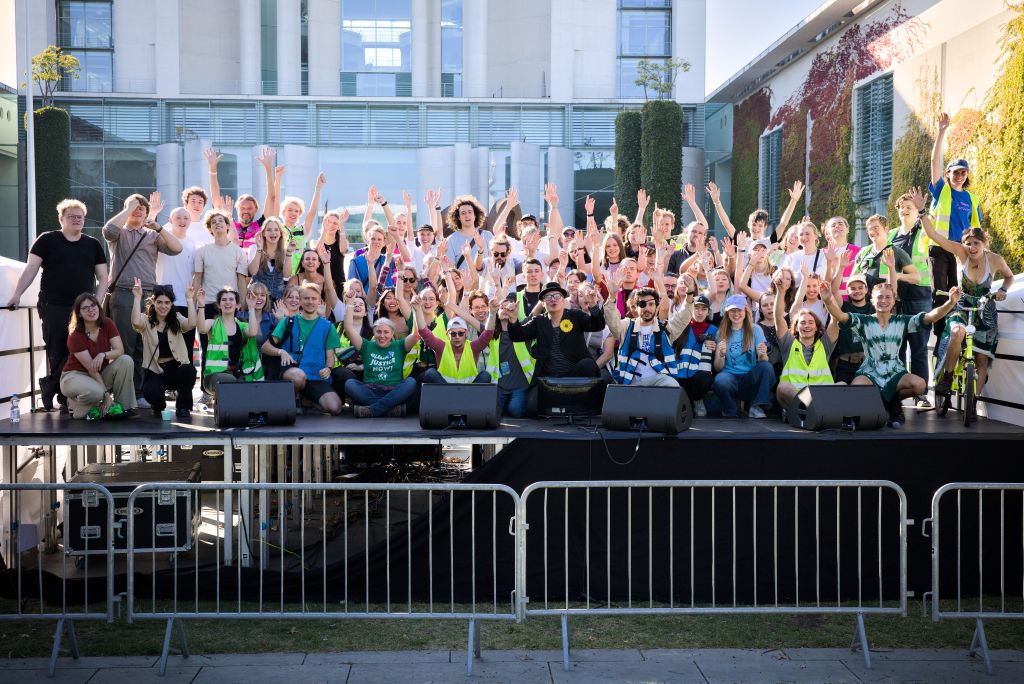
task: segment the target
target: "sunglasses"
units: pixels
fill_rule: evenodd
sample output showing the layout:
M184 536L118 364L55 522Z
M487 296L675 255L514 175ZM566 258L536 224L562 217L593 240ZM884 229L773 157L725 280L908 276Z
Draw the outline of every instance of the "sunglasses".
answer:
M400 279L402 282L411 284L417 282L417 278L413 277L401 277Z
M507 256L507 252L501 251L502 252L493 251L492 250L491 255L495 257L503 257Z
M466 331L460 330L448 330L449 337L462 337L466 335Z

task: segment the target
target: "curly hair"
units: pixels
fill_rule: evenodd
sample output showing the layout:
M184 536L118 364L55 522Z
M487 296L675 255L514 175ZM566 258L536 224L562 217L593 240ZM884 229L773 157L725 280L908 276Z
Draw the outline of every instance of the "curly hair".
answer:
M473 207L475 215L475 220L474 225L478 228L482 227L486 221L487 213L477 199L471 195L460 195L453 200L448 212L446 219L446 223L449 229L454 232L459 231L461 224L459 220L459 211L462 206L467 204Z

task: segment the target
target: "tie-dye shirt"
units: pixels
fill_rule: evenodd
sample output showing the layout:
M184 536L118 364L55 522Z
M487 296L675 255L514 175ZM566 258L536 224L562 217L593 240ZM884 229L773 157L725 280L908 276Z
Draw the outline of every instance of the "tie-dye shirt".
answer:
M894 314L890 316L888 325L883 328L875 315L850 313L848 321L840 326L850 329L854 336L862 339L865 358L856 374L870 378L881 389L893 378L907 371L904 361L900 357L899 350L906 334L916 332L925 326L924 319L925 313L910 315Z

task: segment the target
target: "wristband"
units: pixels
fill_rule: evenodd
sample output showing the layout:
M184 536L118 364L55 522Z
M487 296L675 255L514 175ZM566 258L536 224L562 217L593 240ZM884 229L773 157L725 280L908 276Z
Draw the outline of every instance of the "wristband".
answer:
M216 171L211 171L210 170L209 175L214 176L218 175Z
M917 215L922 217L928 213L927 209L925 208L920 208Z
M433 208L437 211L439 211L443 208L441 206L437 206Z
M587 213L586 216L590 218L594 217L594 214L592 213Z
M387 200L380 202L380 206L383 207L387 206L388 204Z
M1007 293L1007 288L1005 287L1001 287L996 291L1000 292Z

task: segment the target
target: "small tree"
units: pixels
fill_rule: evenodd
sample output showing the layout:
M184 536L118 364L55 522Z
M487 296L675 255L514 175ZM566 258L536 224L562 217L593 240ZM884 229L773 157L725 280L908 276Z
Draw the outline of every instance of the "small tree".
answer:
M649 90L653 92L658 100L671 99L676 76L679 71L688 72L692 66L688 61L681 59L676 60L670 59L663 63L659 61L651 61L643 59L638 63L636 84L644 89L644 96L646 100L651 100Z
M643 122L643 114L638 110L627 110L618 114L615 121L615 167L614 194L620 214L627 216L631 221L637 210L637 192L641 187L641 145Z
M72 55L64 53L62 49L50 44L44 51L32 57L32 78L39 87L43 107L49 107L53 105L53 95L61 81L65 78L77 79L81 71L80 61Z

